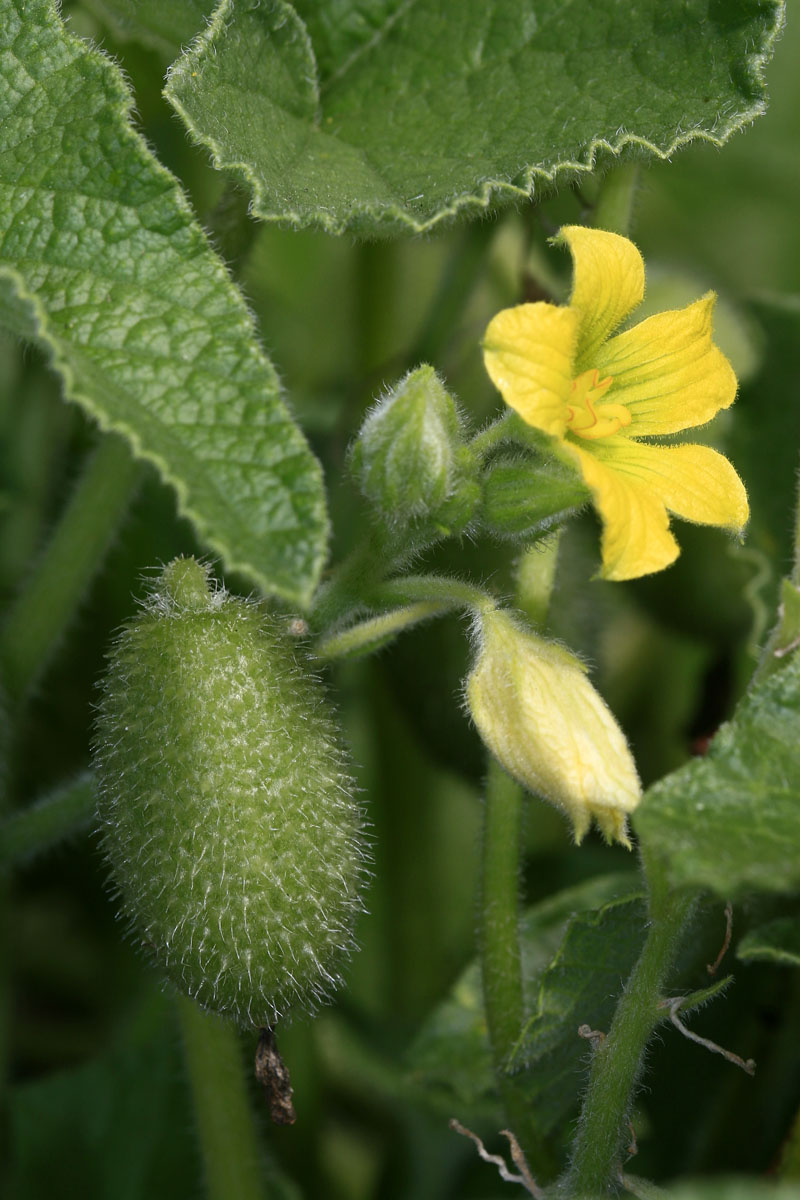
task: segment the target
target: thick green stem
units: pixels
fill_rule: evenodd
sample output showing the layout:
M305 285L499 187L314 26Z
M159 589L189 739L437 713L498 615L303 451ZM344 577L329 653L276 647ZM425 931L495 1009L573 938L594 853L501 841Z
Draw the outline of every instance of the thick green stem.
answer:
M264 1200L268 1194L261 1165L255 1126L249 1103L239 1045L234 1027L206 1013L190 998L179 996L177 1003L194 1106L199 1144L204 1163L207 1189L207 1200Z
M484 1007L495 1073L509 1126L520 1142L533 1175L541 1182L554 1173L554 1159L531 1121L530 1106L523 1085L507 1072L508 1063L520 1035L524 1018L524 1001L519 933L519 879L523 790L494 760L489 760L482 840L481 882L482 888L479 922Z
M480 917L481 957L485 1011L493 1057L497 1071L501 1076L520 1033L524 1010L518 925L520 844L523 789L492 759L488 767L482 846L482 897Z
M46 666L104 556L140 478L141 466L132 457L125 442L115 435L106 435L92 456L35 569L14 602L0 633L0 661L10 701L18 702L32 687Z
M671 892L660 881L651 893L650 922L646 943L621 997L608 1035L595 1052L588 1088L574 1145L571 1166L559 1194L572 1200L582 1200L609 1194L615 1189L620 1170L620 1151L632 1098L641 1073L644 1052L655 1027L664 1017L658 1008L667 975L695 900L694 894Z
M13 865L21 863L55 845L79 830L88 826L96 809L96 788L93 776L87 772L27 808L12 814L0 828L0 873Z
M388 573L394 563L399 559L404 548L399 540L382 525L374 524L356 547L335 569L328 580L321 586L315 597L309 619L312 630L323 632L333 625L351 609L364 608L365 592Z
M634 202L640 175L640 167L634 163L625 163L614 168L604 177L592 219L593 225L597 228L627 236L631 227Z

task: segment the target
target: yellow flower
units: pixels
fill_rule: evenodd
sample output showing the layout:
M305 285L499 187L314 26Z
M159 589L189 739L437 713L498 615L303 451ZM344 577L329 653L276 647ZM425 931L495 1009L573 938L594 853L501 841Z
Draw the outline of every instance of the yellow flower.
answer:
M572 821L576 843L582 840L593 818L608 842L617 840L630 849L626 818L640 802L641 790L636 768L623 734L610 710L588 679L583 664L563 646L534 635L507 612L495 607L480 614L479 651L465 688L467 704L482 739L504 768L528 789L561 809Z
M602 576L615 580L634 578L666 568L679 555L679 547L669 529L668 510L681 518L741 532L750 514L743 484L727 458L705 445L661 445L645 440L704 424L734 401L737 384L731 365L712 340L713 291L682 310L662 312L623 332L613 333L644 297L644 263L638 250L626 237L581 226L565 226L555 240L567 244L573 258L574 282L568 306L532 302L501 311L490 323L483 342L487 371L506 402L526 422L554 438L554 452L582 473L603 523Z

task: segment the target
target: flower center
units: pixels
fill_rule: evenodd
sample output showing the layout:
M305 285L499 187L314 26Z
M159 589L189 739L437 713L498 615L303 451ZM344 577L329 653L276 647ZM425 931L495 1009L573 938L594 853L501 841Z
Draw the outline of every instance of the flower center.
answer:
M631 423L631 414L626 406L619 404L598 404L613 382L611 375L600 381L597 368L584 372L574 379L571 386L570 403L567 407L567 426L572 433L584 439L596 440L612 435Z

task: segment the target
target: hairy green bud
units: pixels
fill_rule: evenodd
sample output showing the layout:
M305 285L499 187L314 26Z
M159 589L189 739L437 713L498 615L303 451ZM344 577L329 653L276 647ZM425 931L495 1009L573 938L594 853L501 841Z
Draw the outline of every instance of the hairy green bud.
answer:
M347 759L319 683L301 664L283 624L253 604L211 587L206 570L193 559L178 559L166 567L141 613L121 633L111 654L97 721L96 750L102 841L125 916L151 957L178 987L206 1006L248 1024L270 1025L293 1004L315 1004L338 982L337 969L351 948L364 858L360 819Z
M438 523L440 511L443 525L464 527L480 495L475 482L473 456L461 438L461 423L455 404L431 366L423 365L410 372L368 412L351 452L351 469L364 495L388 521L405 521L415 518L431 518Z

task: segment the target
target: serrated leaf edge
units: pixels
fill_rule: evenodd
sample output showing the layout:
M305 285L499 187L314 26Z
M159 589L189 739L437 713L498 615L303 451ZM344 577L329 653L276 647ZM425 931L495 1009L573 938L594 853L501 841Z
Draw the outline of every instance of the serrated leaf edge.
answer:
M214 168L232 175L252 189L250 212L253 217L293 228L317 228L334 235L357 231L362 218L368 217L373 226L403 226L408 233L424 233L460 215L478 215L489 210L501 198L509 202L521 199L532 200L537 190L537 183L553 187L564 177L592 174L596 170L599 155L605 152L617 157L630 148L645 150L659 160L668 160L679 150L699 139L721 148L733 134L745 128L766 111L766 99L757 100L735 117L722 121L720 133L697 129L678 133L669 145L663 148L636 133L621 131L615 139L595 138L589 144L582 159L564 160L550 169L532 164L522 172L519 184L498 178L484 179L475 191L459 193L427 220L418 220L400 205L387 205L376 212L368 206L357 208L346 220L336 220L325 208L302 214L296 211L274 212L265 207L265 194L258 175L247 162L229 159L216 139L203 133L175 95L172 85L173 78L201 63L201 57L208 51L213 54L212 41L233 14L234 0L220 0L205 29L198 34L186 51L169 69L163 95L180 117L194 141L209 151ZM760 49L745 57L745 72L748 83L764 92L765 86L765 69L785 24L786 0L773 0L773 25L766 26ZM285 3L303 29L311 60L316 65L312 44L304 23L291 5ZM315 77L317 96L319 96L318 73Z
M136 457L155 466L161 477L175 492L180 514L190 520L207 546L217 555L229 571L240 573L257 584L265 594L280 597L292 603L308 604L316 586L315 582L302 591L286 588L261 571L251 562L234 557L225 542L211 534L205 519L189 502L188 490L182 480L173 474L161 455L144 447L136 431L123 421L111 420L80 387L62 349L61 339L52 332L46 309L36 295L28 290L21 275L5 264L0 264L0 278L10 282L19 300L30 308L36 343L48 353L52 367L62 380L65 398L79 405L91 417L103 432L120 434L127 441ZM316 577L320 574L324 563L324 555L317 554ZM18 335L29 337L18 329Z
M52 365L64 382L64 394L93 417L103 431L120 433L129 443L135 456L153 464L162 478L176 493L179 512L193 524L209 548L221 557L228 570L242 574L257 584L263 592L307 607L315 590L325 564L330 530L324 503L317 505L321 529L320 547L309 564L309 582L305 588L288 588L258 569L254 563L234 557L225 543L211 533L205 520L189 500L187 487L170 469L161 455L144 447L137 433L124 422L109 419L79 386L61 348L60 339L52 331L46 309L37 296L29 291L22 275L6 264L0 264L0 278L8 279L19 299L30 307L40 341L50 354ZM244 299L231 278L226 265L213 250L178 179L157 159L133 123L134 99L115 62L98 47L72 34L66 27L55 4L49 0L50 18L57 24L59 35L82 54L99 61L108 87L120 106L118 117L125 136L148 157L153 173L169 183L176 205L205 244L209 253L216 261L222 285L227 287L232 302L237 305L252 337L257 357L266 374L273 377L278 388L277 372L258 344L255 321ZM275 397L284 407L286 420L308 451L309 467L317 476L320 497L324 497L324 481L321 467L281 397Z
M608 901L595 910L587 910L575 912L566 923L558 950L542 972L539 985L536 1009L526 1019L508 1057L507 1070L511 1073L529 1064L531 1060L521 1057L520 1050L533 1024L544 1015L544 1005L545 987L548 977L561 963L571 933L579 921L590 927L597 927L607 912L613 909L635 901L646 902L646 896L643 890L639 889Z

